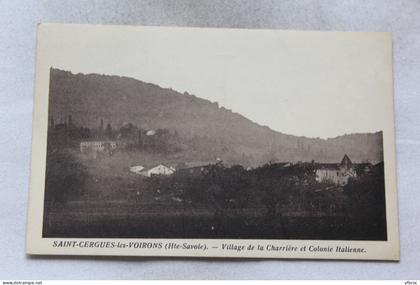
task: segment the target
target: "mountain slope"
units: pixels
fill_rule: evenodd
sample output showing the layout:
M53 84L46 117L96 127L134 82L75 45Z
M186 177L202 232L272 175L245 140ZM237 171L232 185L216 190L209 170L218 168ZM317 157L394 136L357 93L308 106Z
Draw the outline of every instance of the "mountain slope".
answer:
M156 85L125 77L112 76L93 74L76 74L52 68L50 72L50 92L49 113L57 122L71 115L75 124L92 128L99 126L101 118L106 124L111 123L113 127L119 127L128 121L146 129L155 129L164 128L177 133L192 145L195 151L203 153L202 157L210 159L219 156L232 163L252 164L253 165L275 160L280 161L308 161L313 160L325 162L338 162L346 152L354 162L358 162L366 160L373 162L382 161L382 133L344 135L333 139L314 139L283 134L257 124L237 113L232 112L209 101L186 93L182 94L171 89L162 88Z

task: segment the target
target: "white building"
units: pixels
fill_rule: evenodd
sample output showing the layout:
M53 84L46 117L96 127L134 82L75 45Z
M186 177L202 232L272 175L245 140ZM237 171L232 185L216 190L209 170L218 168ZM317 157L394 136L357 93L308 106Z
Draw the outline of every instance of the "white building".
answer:
M148 136L152 136L156 134L156 131L154 130L150 130L146 132L147 137Z
M142 174L141 172L146 168L140 165L137 166L134 166L130 167L130 172L137 174Z

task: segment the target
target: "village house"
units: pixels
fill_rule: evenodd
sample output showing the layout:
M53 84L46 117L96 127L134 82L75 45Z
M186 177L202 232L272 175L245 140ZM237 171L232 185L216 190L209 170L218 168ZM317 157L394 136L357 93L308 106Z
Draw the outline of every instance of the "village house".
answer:
M174 173L175 172L175 168L171 166L167 166L162 164L159 164L159 165L148 168L144 168L144 169L138 172L138 174L148 177L151 177L157 175L170 175Z
M356 170L355 166L347 155L344 156L340 164L334 163L330 163L318 164L318 167L316 171L316 180L319 182L331 182L339 186L343 186L347 184L350 178L357 178Z

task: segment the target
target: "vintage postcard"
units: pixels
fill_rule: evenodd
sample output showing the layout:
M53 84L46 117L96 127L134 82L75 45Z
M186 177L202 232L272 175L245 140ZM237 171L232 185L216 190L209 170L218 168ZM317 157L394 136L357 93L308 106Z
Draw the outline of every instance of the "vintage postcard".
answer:
M39 24L38 34L30 192L27 239L27 254L222 257L399 260L399 243L394 130L392 56L392 36L388 33L376 33L153 27Z

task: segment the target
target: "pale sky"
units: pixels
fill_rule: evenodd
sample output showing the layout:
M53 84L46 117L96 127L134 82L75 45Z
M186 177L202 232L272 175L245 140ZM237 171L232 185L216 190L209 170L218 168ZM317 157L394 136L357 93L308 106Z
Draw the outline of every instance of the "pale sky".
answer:
M373 132L385 129L393 110L391 58L391 39L388 33L365 33L301 32L266 30L244 30L171 28L115 26L45 25L39 35L39 49L44 66L50 66L78 73L94 73L127 76L182 92L186 91L199 97L207 99L241 114L257 123L287 134L326 138L350 133ZM47 71L37 69L38 73Z

